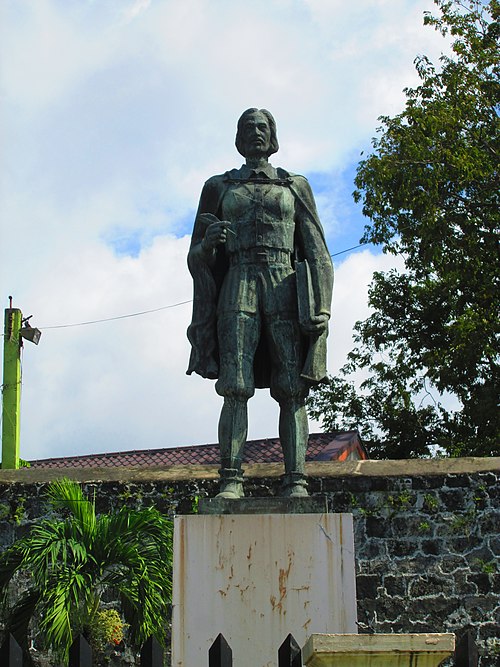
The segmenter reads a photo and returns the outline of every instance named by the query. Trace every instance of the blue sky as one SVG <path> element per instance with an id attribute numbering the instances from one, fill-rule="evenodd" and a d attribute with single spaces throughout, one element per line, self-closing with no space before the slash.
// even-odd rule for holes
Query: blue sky
<path id="1" fill-rule="evenodd" d="M 234 146 L 236 120 L 250 106 L 269 108 L 276 118 L 281 149 L 272 162 L 310 178 L 332 254 L 357 244 L 365 226 L 359 207 L 352 201 L 353 179 L 361 151 L 368 151 L 381 114 L 397 114 L 404 105 L 403 88 L 418 83 L 412 60 L 423 52 L 436 61 L 447 43 L 431 28 L 423 27 L 423 12 L 435 9 L 431 0 L 368 0 L 352 3 L 335 0 L 111 0 L 4 0 L 0 7 L 0 81 L 1 107 L 0 218 L 1 225 L 0 290 L 5 308 L 9 297 L 43 332 L 39 347 L 27 346 L 23 354 L 22 456 L 28 459 L 80 453 L 215 442 L 220 401 L 211 382 L 184 375 L 189 352 L 185 331 L 191 317 L 189 304 L 139 317 L 82 327 L 48 328 L 132 313 L 190 300 L 192 284 L 185 264 L 189 237 L 201 187 L 209 176 L 242 164 Z M 337 257 L 329 362 L 331 373 L 342 365 L 351 346 L 352 324 L 367 315 L 367 286 L 373 271 L 390 268 L 395 262 L 371 246 Z M 250 411 L 250 438 L 275 436 L 277 408 L 266 392 L 258 392 Z"/>
<path id="2" fill-rule="evenodd" d="M 354 188 L 353 181 L 356 172 L 357 162 L 335 173 L 313 172 L 306 175 L 316 196 L 319 213 L 322 220 L 329 219 L 328 236 L 329 246 L 332 254 L 343 256 L 348 249 L 358 246 L 367 221 L 361 213 L 362 204 L 354 202 L 351 195 Z M 139 223 L 141 218 L 147 219 L 150 214 L 166 204 L 157 198 L 146 203 L 137 211 L 138 223 L 136 227 L 121 226 L 119 221 L 114 225 L 110 225 L 102 235 L 102 239 L 113 251 L 119 257 L 127 256 L 138 257 L 143 249 L 152 246 L 156 237 L 170 233 L 166 225 L 153 229 Z M 193 206 L 185 215 L 177 218 L 174 228 L 170 229 L 178 238 L 191 233 L 196 210 Z"/>

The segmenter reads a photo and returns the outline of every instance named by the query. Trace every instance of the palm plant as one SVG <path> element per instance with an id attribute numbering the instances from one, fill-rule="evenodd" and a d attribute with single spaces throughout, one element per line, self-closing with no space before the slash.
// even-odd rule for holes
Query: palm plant
<path id="1" fill-rule="evenodd" d="M 152 634 L 162 643 L 171 597 L 172 551 L 172 522 L 155 508 L 135 510 L 124 507 L 110 514 L 96 514 L 95 500 L 86 498 L 78 484 L 66 479 L 51 483 L 48 489 L 49 503 L 64 517 L 46 519 L 0 555 L 0 596 L 8 613 L 6 629 L 14 635 L 19 643 L 26 646 L 30 620 L 36 616 L 46 644 L 65 662 L 74 637 L 81 632 L 91 638 L 93 624 L 101 608 L 102 596 L 107 590 L 118 596 L 125 621 L 129 624 L 131 640 L 138 647 Z M 27 590 L 9 607 L 12 585 L 20 576 L 28 579 Z"/>

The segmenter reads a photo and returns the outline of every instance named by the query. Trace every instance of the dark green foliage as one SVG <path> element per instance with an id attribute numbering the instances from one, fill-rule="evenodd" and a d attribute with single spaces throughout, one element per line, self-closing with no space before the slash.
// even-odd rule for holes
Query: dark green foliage
<path id="1" fill-rule="evenodd" d="M 425 23 L 452 37 L 452 55 L 442 57 L 439 71 L 425 56 L 415 60 L 421 85 L 406 91 L 406 109 L 394 118 L 382 117 L 378 136 L 373 141 L 373 153 L 358 165 L 354 198 L 363 203 L 363 212 L 370 220 L 362 241 L 383 245 L 384 251 L 404 257 L 405 272 L 375 273 L 368 297 L 374 313 L 355 327 L 355 346 L 340 376 L 312 394 L 309 402 L 310 412 L 330 429 L 359 427 L 373 457 L 398 458 L 429 455 L 429 446 L 438 445 L 449 455 L 496 455 L 500 454 L 499 381 L 499 337 L 500 281 L 499 263 L 500 197 L 499 159 L 500 153 L 499 2 L 449 2 L 434 0 L 440 11 L 440 17 L 425 16 Z M 357 391 L 350 375 L 361 371 L 365 379 Z M 440 401 L 443 395 L 455 401 L 456 410 L 445 409 Z"/>
<path id="2" fill-rule="evenodd" d="M 95 503 L 84 496 L 79 485 L 67 479 L 51 483 L 48 493 L 50 503 L 60 516 L 33 526 L 27 535 L 17 541 L 0 555 L 0 594 L 8 614 L 6 631 L 12 633 L 20 644 L 26 646 L 30 621 L 36 617 L 46 645 L 51 648 L 66 662 L 73 638 L 81 632 L 92 640 L 92 627 L 96 624 L 103 596 L 107 592 L 115 592 L 121 603 L 121 610 L 130 628 L 131 641 L 138 647 L 152 634 L 162 641 L 171 598 L 172 538 L 172 525 L 170 520 L 153 508 L 134 510 L 124 507 L 114 513 L 96 515 Z M 19 597 L 18 590 L 20 574 L 27 582 L 26 592 Z"/>

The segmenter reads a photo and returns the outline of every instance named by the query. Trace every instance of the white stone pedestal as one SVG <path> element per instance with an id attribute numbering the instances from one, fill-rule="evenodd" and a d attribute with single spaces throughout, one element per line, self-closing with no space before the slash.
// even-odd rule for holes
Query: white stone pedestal
<path id="1" fill-rule="evenodd" d="M 221 632 L 233 650 L 233 667 L 276 667 L 278 648 L 290 632 L 301 647 L 312 633 L 357 633 L 353 529 L 352 514 L 284 514 L 232 515 L 197 515 L 176 517 L 174 527 L 174 562 L 172 667 L 207 667 L 209 647 Z"/>
<path id="2" fill-rule="evenodd" d="M 308 667 L 436 667 L 454 652 L 455 638 L 454 634 L 389 634 L 355 635 L 334 634 L 330 635 L 312 635 L 309 639 L 302 652 L 304 664 Z"/>

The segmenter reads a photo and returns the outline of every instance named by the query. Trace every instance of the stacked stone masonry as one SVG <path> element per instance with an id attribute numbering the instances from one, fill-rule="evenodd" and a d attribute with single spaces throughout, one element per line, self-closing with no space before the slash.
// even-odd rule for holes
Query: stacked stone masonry
<path id="1" fill-rule="evenodd" d="M 359 632 L 394 633 L 454 632 L 460 634 L 471 629 L 479 647 L 481 667 L 496 667 L 500 661 L 500 471 L 496 470 L 450 474 L 414 474 L 406 476 L 347 474 L 328 474 L 326 466 L 323 474 L 310 477 L 309 492 L 326 494 L 330 512 L 352 512 L 354 516 Z M 149 481 L 146 474 L 140 480 L 123 470 L 118 481 L 84 481 L 84 490 L 96 494 L 98 511 L 108 511 L 126 504 L 132 507 L 156 506 L 170 515 L 195 513 L 199 497 L 216 495 L 216 473 L 190 478 L 184 472 L 182 481 L 171 477 Z M 23 483 L 12 477 L 6 482 L 0 472 L 0 549 L 4 548 L 47 514 L 44 498 L 46 482 L 29 482 L 29 474 L 25 474 Z M 258 476 L 247 478 L 245 493 L 258 498 L 279 493 L 279 479 L 275 473 L 269 476 L 261 469 Z"/>

